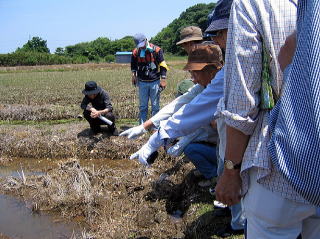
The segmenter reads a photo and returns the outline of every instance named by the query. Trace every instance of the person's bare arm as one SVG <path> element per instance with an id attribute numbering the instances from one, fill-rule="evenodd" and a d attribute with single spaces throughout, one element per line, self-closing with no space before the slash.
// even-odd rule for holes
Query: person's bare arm
<path id="1" fill-rule="evenodd" d="M 240 195 L 241 183 L 240 173 L 240 169 L 228 169 L 224 168 L 223 174 L 221 176 L 216 187 L 216 198 L 221 202 L 228 205 L 233 205 L 239 202 L 241 197 Z M 248 144 L 249 136 L 244 134 L 240 131 L 227 125 L 226 130 L 226 135 L 227 141 L 226 148 L 225 159 L 230 160 L 235 164 L 241 163 L 243 156 Z"/>
<path id="2" fill-rule="evenodd" d="M 278 56 L 278 60 L 280 65 L 281 70 L 284 71 L 287 66 L 291 63 L 296 50 L 296 32 L 295 30 L 292 34 L 287 37 L 285 43 L 281 48 Z"/>
<path id="3" fill-rule="evenodd" d="M 147 130 L 153 128 L 151 127 L 155 127 L 154 126 L 153 122 L 149 119 L 150 120 L 145 121 L 143 124 L 144 129 Z"/>

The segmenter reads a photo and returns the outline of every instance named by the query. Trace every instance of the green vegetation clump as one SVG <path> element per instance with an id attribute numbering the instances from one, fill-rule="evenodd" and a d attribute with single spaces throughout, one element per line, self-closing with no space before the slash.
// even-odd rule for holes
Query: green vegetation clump
<path id="1" fill-rule="evenodd" d="M 6 54 L 0 54 L 0 65 L 3 66 L 22 66 L 43 65 L 47 65 L 70 64 L 80 64 L 84 63 L 89 62 L 88 58 L 84 56 L 80 56 L 72 57 L 58 55 L 54 54 L 35 52 L 26 52 L 20 51 L 22 52 L 18 52 Z"/>
<path id="2" fill-rule="evenodd" d="M 110 55 L 114 55 L 118 51 L 131 51 L 135 46 L 132 36 L 127 36 L 121 39 L 112 41 L 108 38 L 104 37 L 100 37 L 93 41 L 89 42 L 78 43 L 78 44 L 65 47 L 64 54 L 66 56 L 74 57 L 77 56 L 83 56 L 87 57 L 91 61 L 98 58 L 105 58 Z M 111 58 L 107 58 L 108 60 Z"/>
<path id="3" fill-rule="evenodd" d="M 22 48 L 18 48 L 14 53 L 4 54 L 0 54 L 0 66 L 16 66 L 47 65 L 70 64 L 81 64 L 91 62 L 99 63 L 102 62 L 114 62 L 115 58 L 114 54 L 118 51 L 131 51 L 135 46 L 132 37 L 128 36 L 118 40 L 113 41 L 107 38 L 101 37 L 93 41 L 80 43 L 63 48 L 58 46 L 54 54 L 50 54 L 46 41 L 41 39 L 40 37 L 34 37 L 25 44 Z"/>

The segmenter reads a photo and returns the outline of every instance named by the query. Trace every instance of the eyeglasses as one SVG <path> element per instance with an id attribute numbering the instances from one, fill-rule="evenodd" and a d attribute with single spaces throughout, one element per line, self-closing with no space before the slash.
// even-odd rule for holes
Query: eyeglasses
<path id="1" fill-rule="evenodd" d="M 216 31 L 213 36 L 214 37 L 218 37 L 222 36 L 222 32 L 224 31 L 221 30 Z"/>

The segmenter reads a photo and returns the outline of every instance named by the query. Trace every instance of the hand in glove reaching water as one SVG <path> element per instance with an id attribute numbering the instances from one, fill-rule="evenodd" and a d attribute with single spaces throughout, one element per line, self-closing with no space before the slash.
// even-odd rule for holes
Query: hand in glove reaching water
<path id="1" fill-rule="evenodd" d="M 146 144 L 142 146 L 142 148 L 130 156 L 130 158 L 131 160 L 137 158 L 138 158 L 139 162 L 146 166 L 149 166 L 153 163 L 149 160 L 152 155 L 156 155 L 152 153 L 154 153 L 162 146 L 164 145 L 164 140 L 161 140 L 158 131 L 151 136 Z"/>

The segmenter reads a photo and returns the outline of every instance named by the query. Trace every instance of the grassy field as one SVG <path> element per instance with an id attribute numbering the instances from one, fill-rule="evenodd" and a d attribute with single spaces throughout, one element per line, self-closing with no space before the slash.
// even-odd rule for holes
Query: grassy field
<path id="1" fill-rule="evenodd" d="M 105 64 L 98 64 L 90 66 L 86 65 L 82 69 L 74 68 L 74 70 L 66 68 L 54 68 L 50 67 L 46 68 L 41 67 L 37 68 L 32 67 L 28 69 L 24 67 L 11 69 L 5 68 L 0 70 L 0 95 L 1 109 L 0 120 L 57 120 L 73 118 L 77 116 L 81 111 L 79 106 L 83 96 L 81 92 L 86 81 L 93 80 L 97 82 L 100 86 L 108 91 L 112 100 L 116 115 L 120 118 L 134 119 L 138 117 L 138 106 L 137 89 L 131 85 L 131 75 L 129 65 L 115 65 L 115 67 Z M 171 66 L 171 70 L 168 73 L 168 86 L 161 96 L 161 105 L 166 104 L 174 98 L 177 83 L 189 74 L 181 70 L 180 71 L 179 66 Z"/>

